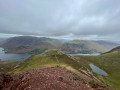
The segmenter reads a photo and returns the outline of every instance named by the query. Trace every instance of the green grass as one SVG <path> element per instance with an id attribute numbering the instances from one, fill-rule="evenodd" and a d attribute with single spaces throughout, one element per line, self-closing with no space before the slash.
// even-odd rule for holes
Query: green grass
<path id="1" fill-rule="evenodd" d="M 0 73 L 6 72 L 4 73 L 6 73 L 14 69 L 14 67 L 15 67 L 22 62 L 14 60 L 8 60 L 6 61 L 0 61 Z"/>
<path id="2" fill-rule="evenodd" d="M 46 65 L 57 66 L 57 65 L 64 66 L 62 65 L 67 66 L 69 66 L 76 70 L 80 72 L 81 67 L 85 67 L 89 69 L 90 71 L 91 69 L 89 65 L 89 64 L 93 64 L 104 70 L 104 71 L 108 73 L 108 76 L 107 77 L 94 73 L 94 74 L 101 82 L 106 83 L 119 90 L 120 88 L 120 54 L 119 52 L 111 53 L 107 53 L 102 55 L 96 56 L 77 56 L 73 57 L 69 56 L 57 51 L 58 50 L 52 50 L 49 52 L 50 51 L 43 53 L 45 54 L 31 56 L 30 58 L 22 62 L 18 68 L 13 68 L 13 67 L 9 70 L 7 70 L 11 73 L 12 72 L 19 72 L 28 70 L 32 69 L 36 69 L 45 67 Z M 15 67 L 16 64 L 12 65 Z M 5 63 L 4 67 L 6 65 Z"/>
<path id="3" fill-rule="evenodd" d="M 97 78 L 103 82 L 107 83 L 113 87 L 119 90 L 120 90 L 120 53 L 116 52 L 118 53 L 109 53 L 97 56 L 76 56 L 77 59 L 80 63 L 88 68 L 90 68 L 89 65 L 89 64 L 93 64 L 99 67 L 108 73 L 108 76 L 106 77 L 96 74 L 94 74 Z"/>
<path id="4" fill-rule="evenodd" d="M 36 55 L 34 56 L 33 56 L 24 62 L 22 63 L 20 67 L 13 70 L 12 72 L 17 72 L 24 71 L 32 69 L 41 68 L 45 67 L 45 65 L 50 65 L 54 66 L 59 65 L 66 65 L 70 66 L 75 69 L 78 70 L 79 70 L 80 66 L 79 62 L 78 64 L 77 62 L 66 55 L 50 55 L 46 56 L 40 55 Z"/>

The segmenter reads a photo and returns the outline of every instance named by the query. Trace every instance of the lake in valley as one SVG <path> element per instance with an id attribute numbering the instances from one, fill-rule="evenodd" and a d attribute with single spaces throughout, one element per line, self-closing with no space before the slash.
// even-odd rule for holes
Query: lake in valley
<path id="1" fill-rule="evenodd" d="M 5 53 L 5 52 L 3 48 L 0 48 L 0 60 L 3 60 L 1 61 L 6 60 L 24 60 L 30 57 L 32 55 L 25 53 L 20 54 L 10 53 Z M 101 55 L 99 53 L 93 54 L 84 54 L 78 53 L 74 54 L 75 53 L 71 54 L 67 54 L 71 56 L 80 55 L 94 55 L 92 56 Z"/>
<path id="2" fill-rule="evenodd" d="M 92 64 L 90 64 L 90 66 L 93 72 L 104 76 L 108 76 L 108 74 L 104 71 L 98 67 Z"/>
<path id="3" fill-rule="evenodd" d="M 26 53 L 22 54 L 17 54 L 9 53 L 5 53 L 3 48 L 0 48 L 0 60 L 4 61 L 5 60 L 24 60 L 30 57 L 31 55 Z"/>
<path id="4" fill-rule="evenodd" d="M 84 54 L 80 53 L 77 53 L 73 54 L 69 54 L 67 55 L 74 56 L 78 55 L 89 56 L 95 56 L 100 55 L 100 53 L 90 54 Z"/>

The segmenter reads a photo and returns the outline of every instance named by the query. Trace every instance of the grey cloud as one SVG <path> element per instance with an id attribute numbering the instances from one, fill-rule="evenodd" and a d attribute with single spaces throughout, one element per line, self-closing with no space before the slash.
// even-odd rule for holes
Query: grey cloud
<path id="1" fill-rule="evenodd" d="M 0 3 L 0 33 L 11 34 L 30 35 L 44 36 L 57 37 L 83 38 L 100 39 L 104 39 L 108 38 L 119 39 L 120 31 L 120 24 L 119 26 L 120 20 L 120 4 L 119 6 L 120 1 L 118 0 L 59 0 L 61 1 L 55 0 L 18 0 L 20 1 L 12 0 L 1 0 Z"/>

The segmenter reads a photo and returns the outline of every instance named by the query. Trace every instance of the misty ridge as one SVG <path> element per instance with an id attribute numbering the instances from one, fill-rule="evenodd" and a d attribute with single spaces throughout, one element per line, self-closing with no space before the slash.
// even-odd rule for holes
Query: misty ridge
<path id="1" fill-rule="evenodd" d="M 4 48 L 5 49 L 7 53 L 31 53 L 35 54 L 34 53 L 38 54 L 42 53 L 46 50 L 51 49 L 58 49 L 64 52 L 65 53 L 81 53 L 86 54 L 99 53 L 103 53 L 108 51 L 117 46 L 119 46 L 119 44 L 114 42 L 98 40 L 97 41 L 93 40 L 72 40 L 68 41 L 55 39 L 43 37 L 39 38 L 38 37 L 26 36 L 18 36 L 20 37 L 16 37 L 10 38 L 5 40 L 0 43 L 0 47 Z"/>

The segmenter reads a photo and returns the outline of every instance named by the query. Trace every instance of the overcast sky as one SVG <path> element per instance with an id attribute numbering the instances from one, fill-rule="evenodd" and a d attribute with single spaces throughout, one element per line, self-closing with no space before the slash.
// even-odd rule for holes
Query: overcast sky
<path id="1" fill-rule="evenodd" d="M 120 0 L 0 0 L 0 37 L 7 37 L 21 35 L 45 36 L 48 37 L 64 38 L 71 39 L 77 38 L 78 39 L 105 39 L 112 40 L 112 39 L 116 40 L 120 40 Z"/>

